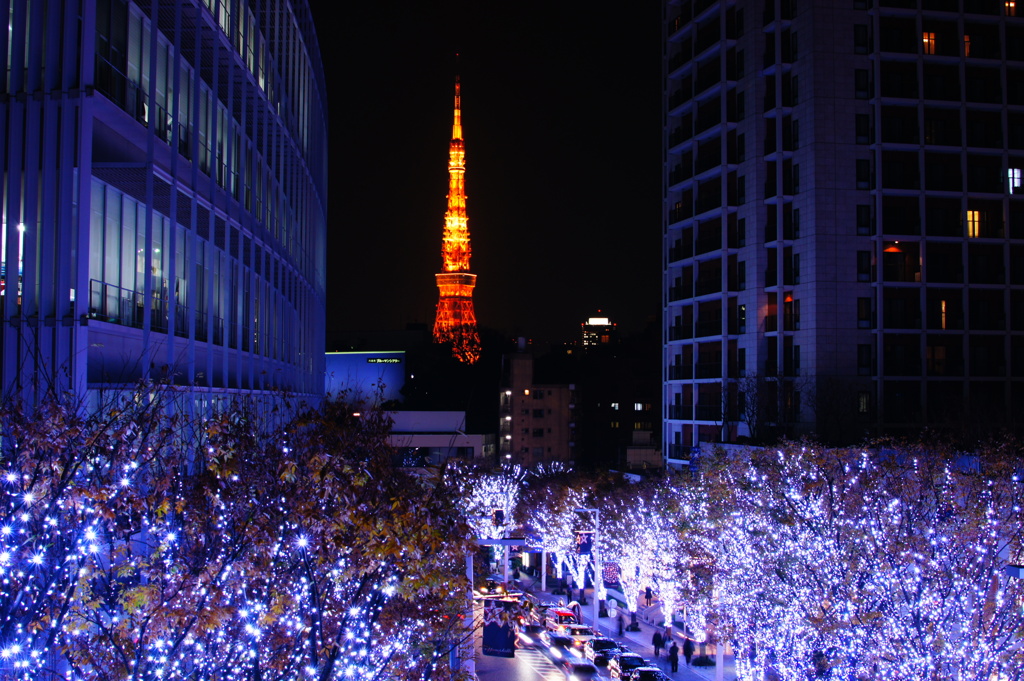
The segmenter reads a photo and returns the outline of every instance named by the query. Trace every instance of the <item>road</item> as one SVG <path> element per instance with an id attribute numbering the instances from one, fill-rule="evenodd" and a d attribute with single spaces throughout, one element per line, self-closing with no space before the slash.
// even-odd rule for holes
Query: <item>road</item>
<path id="1" fill-rule="evenodd" d="M 548 658 L 541 649 L 522 648 L 515 651 L 515 658 L 500 658 L 478 654 L 476 658 L 476 669 L 478 678 L 482 681 L 565 681 L 565 676 Z"/>

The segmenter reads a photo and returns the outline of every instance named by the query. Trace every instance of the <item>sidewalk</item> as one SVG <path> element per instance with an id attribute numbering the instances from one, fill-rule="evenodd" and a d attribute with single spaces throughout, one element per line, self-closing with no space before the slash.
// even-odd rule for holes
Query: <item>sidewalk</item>
<path id="1" fill-rule="evenodd" d="M 667 656 L 667 647 L 662 649 L 660 658 L 655 658 L 651 641 L 656 629 L 638 618 L 639 632 L 626 631 L 623 637 L 618 636 L 617 618 L 609 617 L 601 617 L 595 627 L 593 621 L 593 589 L 586 590 L 588 605 L 581 607 L 584 623 L 593 626 L 600 634 L 614 639 L 649 660 L 653 666 L 660 668 L 668 677 L 677 681 L 716 681 L 716 667 L 686 667 L 681 651 L 682 641 L 677 631 L 672 630 L 680 649 L 679 670 L 673 674 Z M 560 599 L 567 600 L 565 596 L 557 596 L 548 591 L 540 591 L 540 580 L 522 573 L 518 582 L 523 589 L 542 599 L 557 603 Z M 723 667 L 725 681 L 734 681 L 736 677 L 733 656 L 726 654 Z M 709 655 L 714 660 L 714 654 L 709 651 Z"/>

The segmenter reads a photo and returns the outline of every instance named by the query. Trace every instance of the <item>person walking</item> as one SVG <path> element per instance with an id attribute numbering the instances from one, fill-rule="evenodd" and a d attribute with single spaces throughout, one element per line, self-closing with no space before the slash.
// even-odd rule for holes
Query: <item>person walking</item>
<path id="1" fill-rule="evenodd" d="M 687 667 L 691 667 L 691 660 L 694 653 L 695 647 L 692 638 L 686 637 L 683 644 L 683 655 L 685 659 Z"/>
<path id="2" fill-rule="evenodd" d="M 674 673 L 678 671 L 679 655 L 679 648 L 675 641 L 673 641 L 671 646 L 668 651 L 668 657 L 671 667 L 671 671 Z"/>
<path id="3" fill-rule="evenodd" d="M 652 638 L 652 643 L 654 651 L 654 657 L 656 658 L 660 657 L 660 651 L 664 644 L 664 639 L 660 631 L 656 631 Z"/>
<path id="4" fill-rule="evenodd" d="M 645 590 L 646 607 L 650 607 L 653 596 L 653 593 L 651 587 L 647 586 Z"/>

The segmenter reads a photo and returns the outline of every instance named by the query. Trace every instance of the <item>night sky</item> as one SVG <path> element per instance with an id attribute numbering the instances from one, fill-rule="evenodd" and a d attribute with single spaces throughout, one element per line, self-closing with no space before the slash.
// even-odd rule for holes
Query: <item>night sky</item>
<path id="1" fill-rule="evenodd" d="M 660 9 L 656 0 L 613 4 L 611 8 L 555 0 L 502 3 L 485 0 L 455 2 L 409 1 L 344 3 L 312 0 L 327 77 L 331 147 L 328 243 L 328 351 L 346 332 L 398 330 L 413 322 L 432 324 L 438 294 L 433 276 L 441 267 L 440 249 L 447 190 L 447 157 L 456 70 L 461 74 L 469 223 L 473 250 L 472 269 L 478 276 L 474 299 L 479 325 L 540 342 L 571 340 L 579 334 L 579 322 L 601 309 L 627 333 L 640 330 L 660 311 Z"/>

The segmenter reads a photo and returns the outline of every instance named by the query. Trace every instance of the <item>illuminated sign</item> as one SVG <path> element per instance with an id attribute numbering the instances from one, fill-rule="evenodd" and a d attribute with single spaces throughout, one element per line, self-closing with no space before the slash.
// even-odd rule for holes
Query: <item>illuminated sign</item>
<path id="1" fill-rule="evenodd" d="M 402 360 L 399 358 L 367 358 L 367 363 L 374 364 L 400 364 Z"/>

